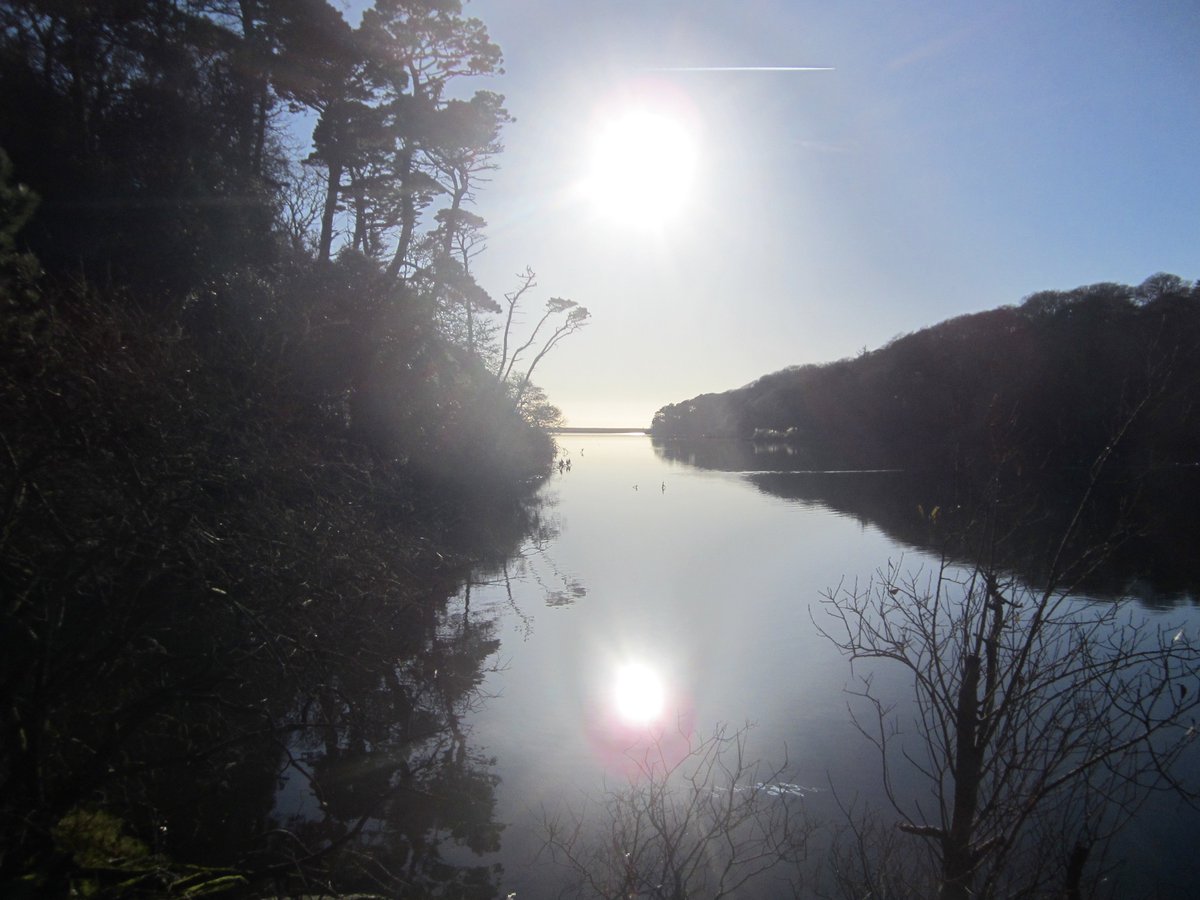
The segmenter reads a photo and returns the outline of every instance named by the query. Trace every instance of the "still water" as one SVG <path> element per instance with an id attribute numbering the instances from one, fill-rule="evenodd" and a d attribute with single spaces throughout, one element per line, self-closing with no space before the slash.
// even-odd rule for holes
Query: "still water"
<path id="1" fill-rule="evenodd" d="M 840 584 L 865 583 L 890 561 L 912 571 L 936 568 L 936 557 L 891 537 L 864 516 L 777 486 L 778 480 L 813 478 L 804 473 L 757 473 L 737 462 L 710 469 L 662 452 L 643 435 L 565 435 L 558 440 L 571 468 L 555 474 L 544 488 L 546 530 L 501 571 L 485 573 L 470 589 L 470 614 L 496 620 L 500 646 L 480 687 L 481 699 L 467 720 L 471 742 L 497 775 L 494 820 L 504 825 L 500 852 L 474 861 L 502 865 L 500 897 L 514 891 L 520 899 L 556 895 L 566 876 L 541 853 L 545 813 L 566 805 L 582 808 L 623 778 L 619 725 L 614 723 L 615 689 L 622 667 L 634 662 L 658 674 L 666 710 L 702 735 L 723 722 L 737 729 L 750 722 L 750 752 L 772 766 L 787 765 L 787 784 L 803 787 L 804 801 L 818 819 L 837 815 L 830 786 L 844 799 L 878 797 L 878 758 L 847 714 L 850 665 L 819 632 L 822 593 Z M 1144 614 L 1193 628 L 1197 623 L 1194 602 L 1184 594 Z M 1167 868 L 1160 858 L 1172 844 L 1169 836 L 1143 830 L 1134 842 L 1149 865 Z M 886 477 L 886 473 L 843 473 L 821 476 L 838 488 Z M 906 696 L 907 682 L 882 670 L 880 686 L 898 700 Z"/>

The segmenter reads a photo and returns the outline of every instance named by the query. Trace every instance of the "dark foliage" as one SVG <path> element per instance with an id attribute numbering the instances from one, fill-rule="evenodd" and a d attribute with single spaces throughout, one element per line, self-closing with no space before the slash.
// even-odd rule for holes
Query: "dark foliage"
<path id="1" fill-rule="evenodd" d="M 239 66 L 240 39 L 199 12 L 199 5 L 152 1 L 65 4 L 28 0 L 6 4 L 0 15 L 0 144 L 9 150 L 21 179 L 42 197 L 42 204 L 25 237 L 47 269 L 70 269 L 99 282 L 135 284 L 143 291 L 184 291 L 235 262 L 264 258 L 270 251 L 271 196 L 269 179 L 272 162 L 263 150 L 253 151 L 255 85 Z"/>
<path id="2" fill-rule="evenodd" d="M 33 872 L 46 890 L 82 877 L 106 880 L 60 833 L 85 810 L 115 813 L 149 850 L 120 864 L 154 896 L 188 873 L 162 859 L 254 874 L 338 842 L 363 812 L 332 810 L 326 821 L 339 834 L 295 834 L 281 850 L 265 837 L 285 824 L 270 816 L 276 774 L 306 734 L 324 750 L 315 780 L 336 792 L 340 758 L 366 752 L 410 791 L 423 744 L 454 741 L 454 710 L 469 700 L 482 661 L 494 648 L 486 623 L 461 622 L 447 640 L 441 610 L 469 563 L 512 548 L 530 522 L 518 500 L 538 468 L 540 437 L 520 420 L 444 421 L 423 404 L 470 409 L 495 382 L 459 367 L 431 335 L 422 353 L 382 329 L 354 355 L 361 370 L 343 373 L 336 322 L 319 304 L 334 302 L 317 279 L 298 316 L 298 292 L 289 292 L 291 319 L 258 314 L 261 331 L 215 329 L 198 342 L 177 319 L 138 313 L 117 299 L 49 289 L 35 315 L 6 319 L 0 433 L 3 438 L 0 590 L 5 600 L 0 690 L 3 694 L 0 825 L 5 884 Z M 390 359 L 379 343 L 427 366 L 424 393 L 388 407 L 413 425 L 408 438 L 352 417 L 354 378 L 386 378 Z M 472 777 L 465 745 L 424 777 Z M 451 452 L 468 477 L 446 465 Z"/>
<path id="3" fill-rule="evenodd" d="M 815 467 L 895 467 L 992 473 L 1001 468 L 1028 473 L 1085 465 L 1113 438 L 1115 428 L 1137 409 L 1140 416 L 1119 450 L 1122 463 L 1139 465 L 1190 464 L 1200 460 L 1200 377 L 1190 361 L 1200 343 L 1200 289 L 1173 276 L 1157 275 L 1137 288 L 1110 284 L 1031 295 L 1022 305 L 963 316 L 897 339 L 879 350 L 828 365 L 796 367 L 768 375 L 742 389 L 702 396 L 663 408 L 656 414 L 652 433 L 663 438 L 720 437 L 786 439 Z"/>
<path id="4" fill-rule="evenodd" d="M 288 158 L 278 116 L 303 108 L 322 112 L 352 72 L 372 72 L 398 92 L 429 64 L 420 28 L 440 28 L 439 79 L 493 70 L 500 56 L 479 22 L 461 19 L 459 3 L 384 4 L 394 30 L 411 29 L 406 59 L 386 59 L 387 45 L 361 42 L 326 0 L 127 0 L 93 3 L 16 0 L 0 4 L 0 180 L 0 894 L 23 895 L 156 896 L 382 890 L 393 896 L 494 896 L 496 872 L 447 860 L 440 844 L 495 850 L 501 828 L 492 819 L 493 776 L 459 727 L 497 643 L 491 623 L 447 602 L 474 568 L 505 558 L 537 520 L 529 496 L 554 455 L 551 439 L 528 421 L 480 353 L 444 330 L 445 307 L 466 292 L 487 308 L 460 271 L 451 287 L 428 265 L 419 281 L 389 273 L 377 249 L 391 239 L 407 273 L 421 268 L 412 231 L 449 181 L 484 164 L 505 114 L 492 94 L 448 136 L 437 86 L 421 116 L 401 116 L 377 80 L 363 82 L 395 148 L 412 152 L 408 174 L 383 186 L 378 172 L 356 169 L 325 192 L 330 213 L 347 215 L 346 198 L 362 197 L 355 237 L 335 259 L 324 258 L 302 215 L 300 159 Z M 402 214 L 369 216 L 386 193 Z M 282 785 L 309 808 L 280 807 Z M 449 206 L 466 222 L 464 189 Z"/>

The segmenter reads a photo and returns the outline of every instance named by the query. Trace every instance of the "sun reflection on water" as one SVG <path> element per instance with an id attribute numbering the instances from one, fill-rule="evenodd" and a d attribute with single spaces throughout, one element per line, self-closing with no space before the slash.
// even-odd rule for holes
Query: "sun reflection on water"
<path id="1" fill-rule="evenodd" d="M 588 719 L 588 730 L 593 750 L 606 771 L 641 778 L 648 772 L 677 764 L 688 752 L 694 724 L 692 704 L 662 667 L 637 657 L 627 658 L 609 665 L 602 692 Z"/>
<path id="2" fill-rule="evenodd" d="M 635 725 L 646 725 L 658 720 L 663 712 L 666 698 L 663 681 L 656 671 L 648 665 L 638 662 L 630 662 L 619 667 L 615 676 L 613 690 L 613 701 L 617 713 L 625 722 Z"/>

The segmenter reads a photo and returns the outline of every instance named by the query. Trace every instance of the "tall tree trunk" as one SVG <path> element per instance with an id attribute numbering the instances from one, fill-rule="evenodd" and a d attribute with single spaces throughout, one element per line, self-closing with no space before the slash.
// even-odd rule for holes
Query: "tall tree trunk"
<path id="1" fill-rule="evenodd" d="M 399 156 L 397 170 L 401 188 L 401 230 L 394 256 L 388 268 L 388 276 L 398 277 L 401 269 L 408 257 L 416 222 L 416 204 L 412 184 L 413 149 L 408 144 Z"/>
<path id="2" fill-rule="evenodd" d="M 354 205 L 354 231 L 352 243 L 353 248 L 367 253 L 367 217 L 365 189 L 362 176 L 352 168 L 350 172 L 350 192 L 353 197 Z"/>
<path id="3" fill-rule="evenodd" d="M 270 100 L 267 89 L 267 83 L 265 79 L 260 83 L 260 91 L 257 101 L 254 142 L 251 161 L 252 171 L 255 178 L 259 178 L 263 175 L 266 135 L 270 118 Z"/>
<path id="4" fill-rule="evenodd" d="M 951 825 L 942 842 L 943 870 L 940 900 L 969 900 L 973 893 L 972 889 L 976 860 L 972 842 L 981 776 L 982 756 L 977 740 L 979 703 L 980 657 L 970 654 L 964 661 L 964 672 L 956 707 L 956 749 L 953 772 L 954 780 L 954 799 Z"/>
<path id="5" fill-rule="evenodd" d="M 321 223 L 321 231 L 318 250 L 318 261 L 328 261 L 330 257 L 333 231 L 333 223 L 339 194 L 342 169 L 342 164 L 330 161 L 328 165 L 328 179 L 327 188 Z"/>
<path id="6" fill-rule="evenodd" d="M 244 120 L 239 125 L 237 138 L 241 163 L 247 167 L 247 173 L 254 177 L 261 175 L 262 156 L 267 122 L 268 90 L 267 62 L 269 55 L 262 32 L 257 25 L 262 13 L 256 0 L 239 0 L 239 6 L 244 48 L 239 79 L 242 85 L 244 110 Z"/>

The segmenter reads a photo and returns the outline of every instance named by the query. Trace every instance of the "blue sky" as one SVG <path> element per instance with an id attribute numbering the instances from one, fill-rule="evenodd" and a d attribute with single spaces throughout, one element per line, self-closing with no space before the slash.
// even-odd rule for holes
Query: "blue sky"
<path id="1" fill-rule="evenodd" d="M 535 302 L 563 295 L 590 307 L 594 322 L 542 363 L 535 376 L 574 425 L 647 425 L 656 408 L 704 392 L 730 389 L 788 365 L 836 360 L 955 315 L 1016 302 L 1033 291 L 1106 281 L 1137 283 L 1159 270 L 1200 278 L 1200 3 L 733 2 L 657 0 L 473 0 L 465 11 L 483 20 L 504 52 L 506 74 L 476 85 L 503 93 L 516 122 L 507 129 L 501 167 L 479 195 L 478 212 L 489 221 L 489 249 L 477 268 L 484 286 L 498 298 L 527 264 L 539 273 Z M 695 134 L 698 169 L 683 211 L 650 231 L 604 217 L 571 190 L 585 174 L 597 131 L 622 103 L 641 94 L 667 99 Z M 829 66 L 824 72 L 664 72 L 664 66 Z"/>

